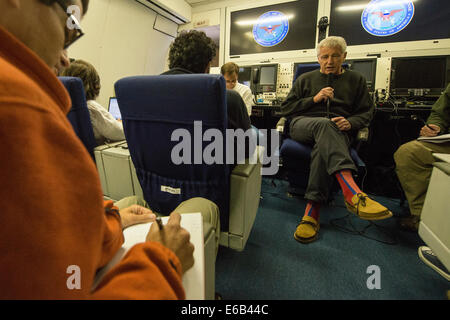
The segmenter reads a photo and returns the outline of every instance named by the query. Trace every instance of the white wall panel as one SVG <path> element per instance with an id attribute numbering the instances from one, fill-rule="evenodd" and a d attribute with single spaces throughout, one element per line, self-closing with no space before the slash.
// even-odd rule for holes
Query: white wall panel
<path id="1" fill-rule="evenodd" d="M 168 49 L 174 38 L 153 29 L 153 25 L 157 14 L 135 1 L 125 0 L 97 0 L 91 2 L 86 16 L 82 21 L 82 27 L 86 35 L 69 48 L 69 57 L 85 60 L 93 64 L 99 73 L 102 86 L 98 102 L 107 108 L 110 96 L 114 95 L 114 83 L 120 78 L 133 75 L 158 74 L 164 71 Z"/>

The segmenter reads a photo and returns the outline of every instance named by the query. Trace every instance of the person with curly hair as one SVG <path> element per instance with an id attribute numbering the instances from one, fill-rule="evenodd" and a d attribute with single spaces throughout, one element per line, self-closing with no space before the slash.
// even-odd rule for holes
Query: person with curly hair
<path id="1" fill-rule="evenodd" d="M 182 31 L 170 46 L 169 57 L 169 67 L 171 70 L 176 68 L 179 69 L 183 69 L 189 73 L 209 73 L 211 62 L 216 53 L 216 44 L 203 32 L 194 30 L 188 31 L 190 32 Z"/>
<path id="2" fill-rule="evenodd" d="M 100 93 L 100 78 L 96 70 L 92 64 L 82 60 L 76 60 L 70 64 L 71 65 L 62 71 L 62 76 L 77 77 L 81 79 L 85 90 L 86 98 L 94 134 L 95 139 L 98 145 L 104 144 L 107 141 L 119 141 L 125 139 L 122 123 L 114 118 L 105 108 L 95 101 Z"/>
<path id="3" fill-rule="evenodd" d="M 213 41 L 204 32 L 193 30 L 187 32 L 183 30 L 170 46 L 169 55 L 169 66 L 170 70 L 163 73 L 163 75 L 189 74 L 200 73 L 209 73 L 212 60 L 216 53 L 216 47 Z M 251 127 L 246 105 L 237 91 L 227 90 L 228 129 L 242 129 L 245 131 Z"/>

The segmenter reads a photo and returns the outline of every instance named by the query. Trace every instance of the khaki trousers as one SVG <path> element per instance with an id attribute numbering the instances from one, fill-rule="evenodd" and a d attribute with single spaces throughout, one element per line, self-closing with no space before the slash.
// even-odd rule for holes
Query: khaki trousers
<path id="1" fill-rule="evenodd" d="M 431 153 L 450 153 L 450 143 L 430 143 L 415 140 L 402 145 L 395 153 L 394 158 L 396 165 L 396 171 L 400 182 L 407 198 L 411 214 L 416 216 L 420 216 L 424 204 L 425 198 L 431 175 L 433 164 L 435 160 Z"/>
<path id="2" fill-rule="evenodd" d="M 192 198 L 181 203 L 174 211 L 181 214 L 186 213 L 192 213 L 199 212 L 202 214 L 204 239 L 208 239 L 210 233 L 213 229 L 215 232 L 215 239 L 216 256 L 217 256 L 220 234 L 220 227 L 219 210 L 216 204 L 209 200 L 198 197 L 196 198 Z M 121 199 L 113 204 L 120 210 L 135 204 L 151 209 L 148 203 L 142 198 L 136 196 L 132 196 Z M 158 216 L 162 216 L 160 213 L 154 212 Z"/>

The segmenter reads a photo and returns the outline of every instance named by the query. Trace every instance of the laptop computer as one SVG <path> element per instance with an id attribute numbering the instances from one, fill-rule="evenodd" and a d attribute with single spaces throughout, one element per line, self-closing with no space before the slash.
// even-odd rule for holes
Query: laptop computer
<path id="1" fill-rule="evenodd" d="M 117 100 L 117 98 L 115 97 L 110 97 L 108 110 L 111 115 L 117 120 L 121 120 L 121 115 Z"/>

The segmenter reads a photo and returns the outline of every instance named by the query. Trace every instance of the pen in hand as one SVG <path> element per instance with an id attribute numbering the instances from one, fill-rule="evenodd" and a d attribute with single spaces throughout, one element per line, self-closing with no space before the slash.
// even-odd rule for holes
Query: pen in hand
<path id="1" fill-rule="evenodd" d="M 424 125 L 425 126 L 429 128 L 430 130 L 435 131 L 437 130 L 433 128 L 427 124 L 424 120 L 420 118 L 416 115 L 411 115 L 411 120 L 416 121 L 416 120 L 420 120 Z"/>
<path id="2" fill-rule="evenodd" d="M 156 220 L 157 223 L 160 230 L 161 232 L 163 229 L 163 225 L 161 217 L 157 217 Z"/>

